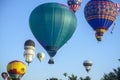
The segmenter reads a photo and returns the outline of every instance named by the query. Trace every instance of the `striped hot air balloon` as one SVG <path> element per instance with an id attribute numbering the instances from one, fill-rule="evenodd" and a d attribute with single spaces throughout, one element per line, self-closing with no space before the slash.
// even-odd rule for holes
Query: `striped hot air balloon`
<path id="1" fill-rule="evenodd" d="M 82 1 L 83 0 L 67 0 L 67 3 L 70 9 L 75 12 L 80 8 Z"/>
<path id="2" fill-rule="evenodd" d="M 100 41 L 102 40 L 102 35 L 103 37 L 104 32 L 106 32 L 115 20 L 117 15 L 118 15 L 118 11 L 115 5 L 115 3 L 114 3 L 110 0 L 90 0 L 86 5 L 84 9 L 84 11 L 85 17 L 87 21 L 93 29 L 95 31 L 95 35 L 97 40 Z"/>
<path id="3" fill-rule="evenodd" d="M 85 68 L 88 73 L 91 69 L 92 65 L 93 64 L 91 60 L 85 60 L 83 63 L 83 65 Z"/>
<path id="4" fill-rule="evenodd" d="M 24 51 L 25 49 L 24 54 L 25 60 L 28 64 L 28 66 L 30 62 L 31 63 L 35 54 L 35 45 L 34 41 L 33 41 L 29 39 L 30 40 L 26 40 L 24 44 Z"/>
<path id="5" fill-rule="evenodd" d="M 120 4 L 116 3 L 115 5 L 118 11 L 118 15 L 120 12 Z"/>

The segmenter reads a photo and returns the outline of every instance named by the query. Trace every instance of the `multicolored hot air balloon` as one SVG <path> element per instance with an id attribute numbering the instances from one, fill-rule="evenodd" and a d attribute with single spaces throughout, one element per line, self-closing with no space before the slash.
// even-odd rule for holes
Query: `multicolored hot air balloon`
<path id="1" fill-rule="evenodd" d="M 115 4 L 116 6 L 119 14 L 120 12 L 120 4 L 117 3 Z"/>
<path id="2" fill-rule="evenodd" d="M 69 10 L 69 8 L 63 4 L 55 3 L 46 3 L 41 5 L 40 5 L 33 10 L 30 16 L 29 22 L 30 26 L 30 28 L 33 34 L 37 40 L 44 48 L 48 53 L 50 57 L 50 60 L 47 62 L 50 64 L 54 64 L 53 58 L 56 54 L 59 49 L 71 38 L 76 28 L 77 22 L 76 16 L 75 15 L 73 11 Z"/>
<path id="3" fill-rule="evenodd" d="M 115 5 L 115 3 L 114 3 L 110 0 L 90 0 L 85 7 L 84 10 L 85 17 L 87 21 L 93 29 L 93 31 L 94 29 L 96 33 L 95 34 L 97 40 L 100 41 L 102 40 L 102 35 L 103 37 L 104 32 L 106 32 L 115 20 L 117 15 L 118 15 L 118 11 Z"/>
<path id="4" fill-rule="evenodd" d="M 24 50 L 25 48 L 24 54 L 25 60 L 28 64 L 28 66 L 30 62 L 31 63 L 33 58 L 35 54 L 34 49 L 35 51 L 35 43 L 31 40 L 27 40 L 24 44 Z"/>
<path id="5" fill-rule="evenodd" d="M 39 53 L 37 54 L 37 58 L 38 58 L 40 62 L 44 59 L 45 55 L 42 51 L 41 53 Z"/>
<path id="6" fill-rule="evenodd" d="M 8 77 L 8 76 L 7 72 L 2 72 L 1 75 L 4 80 Z"/>
<path id="7" fill-rule="evenodd" d="M 89 72 L 93 63 L 91 63 L 93 62 L 89 60 L 85 60 L 83 63 L 83 65 L 85 68 L 87 72 Z"/>
<path id="8" fill-rule="evenodd" d="M 7 67 L 7 71 L 12 80 L 20 80 L 22 77 L 26 72 L 26 65 L 22 62 L 17 60 L 13 60 L 15 61 L 10 61 L 12 62 L 8 63 Z"/>
<path id="9" fill-rule="evenodd" d="M 67 0 L 67 3 L 70 9 L 74 12 L 76 12 L 79 8 L 81 6 L 82 0 Z"/>

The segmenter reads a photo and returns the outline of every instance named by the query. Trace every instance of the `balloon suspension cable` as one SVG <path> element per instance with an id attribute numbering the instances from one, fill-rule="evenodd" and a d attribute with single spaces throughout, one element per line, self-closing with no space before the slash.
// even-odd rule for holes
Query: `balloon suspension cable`
<path id="1" fill-rule="evenodd" d="M 114 23 L 112 27 L 111 33 L 112 35 L 115 25 L 116 25 L 114 21 Z"/>

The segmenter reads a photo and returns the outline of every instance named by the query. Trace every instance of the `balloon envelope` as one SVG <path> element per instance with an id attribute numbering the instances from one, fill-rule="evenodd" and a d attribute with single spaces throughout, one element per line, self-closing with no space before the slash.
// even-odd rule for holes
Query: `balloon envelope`
<path id="1" fill-rule="evenodd" d="M 93 62 L 89 60 L 85 60 L 83 63 L 83 65 L 85 68 L 87 72 L 89 72 L 93 63 L 91 63 Z"/>
<path id="2" fill-rule="evenodd" d="M 119 15 L 120 11 L 120 4 L 117 3 L 115 4 Z"/>
<path id="3" fill-rule="evenodd" d="M 72 11 L 76 12 L 79 8 L 81 6 L 82 0 L 67 0 L 67 3 L 69 7 Z"/>
<path id="4" fill-rule="evenodd" d="M 118 11 L 115 5 L 115 3 L 114 3 L 110 0 L 90 0 L 86 5 L 84 9 L 84 11 L 85 17 L 87 21 L 93 29 L 94 30 L 96 31 L 95 35 L 97 40 L 100 41 L 102 40 L 102 37 L 105 31 L 107 31 L 112 24 L 115 20 L 118 13 Z"/>
<path id="5" fill-rule="evenodd" d="M 1 75 L 3 79 L 6 79 L 8 76 L 7 72 L 2 72 Z"/>
<path id="6" fill-rule="evenodd" d="M 27 40 L 25 41 L 24 46 L 31 46 L 35 47 L 35 45 L 34 41 L 33 41 L 29 39 L 30 40 Z"/>
<path id="7" fill-rule="evenodd" d="M 26 40 L 24 44 L 24 50 L 25 48 L 24 54 L 25 60 L 28 64 L 28 66 L 30 62 L 31 63 L 33 58 L 35 54 L 34 49 L 35 51 L 35 45 L 34 41 L 30 40 Z"/>
<path id="8" fill-rule="evenodd" d="M 61 48 L 72 36 L 76 28 L 77 22 L 76 16 L 75 16 L 73 12 L 69 10 L 69 8 L 62 4 L 56 3 L 46 3 L 41 5 L 40 5 L 33 10 L 30 16 L 29 22 L 30 24 L 30 28 L 33 34 L 37 40 L 45 49 L 48 53 L 50 57 L 54 57 L 59 48 Z"/>
<path id="9" fill-rule="evenodd" d="M 22 76 L 26 73 L 26 65 L 22 62 L 17 60 L 13 60 L 15 61 L 10 61 L 12 62 L 8 63 L 7 67 L 7 71 L 9 75 L 12 79 L 19 79 L 20 80 Z"/>
<path id="10" fill-rule="evenodd" d="M 45 54 L 41 52 L 42 53 L 38 53 L 37 56 L 37 57 L 40 61 L 40 62 L 44 59 L 45 55 Z"/>

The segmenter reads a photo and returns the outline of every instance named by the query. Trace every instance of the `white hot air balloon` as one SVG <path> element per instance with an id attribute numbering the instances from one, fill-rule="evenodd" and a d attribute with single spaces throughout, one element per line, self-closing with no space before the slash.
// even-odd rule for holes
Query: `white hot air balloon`
<path id="1" fill-rule="evenodd" d="M 83 65 L 85 68 L 87 72 L 89 72 L 93 63 L 91 63 L 93 62 L 89 60 L 85 60 L 83 63 Z"/>
<path id="2" fill-rule="evenodd" d="M 27 40 L 24 45 L 24 50 L 25 48 L 24 54 L 25 60 L 28 64 L 28 66 L 30 62 L 31 63 L 35 54 L 35 50 L 34 52 L 35 48 L 35 43 L 31 40 Z"/>
<path id="3" fill-rule="evenodd" d="M 42 51 L 41 53 L 39 53 L 38 52 L 37 57 L 40 61 L 40 62 L 44 59 L 45 55 Z"/>

